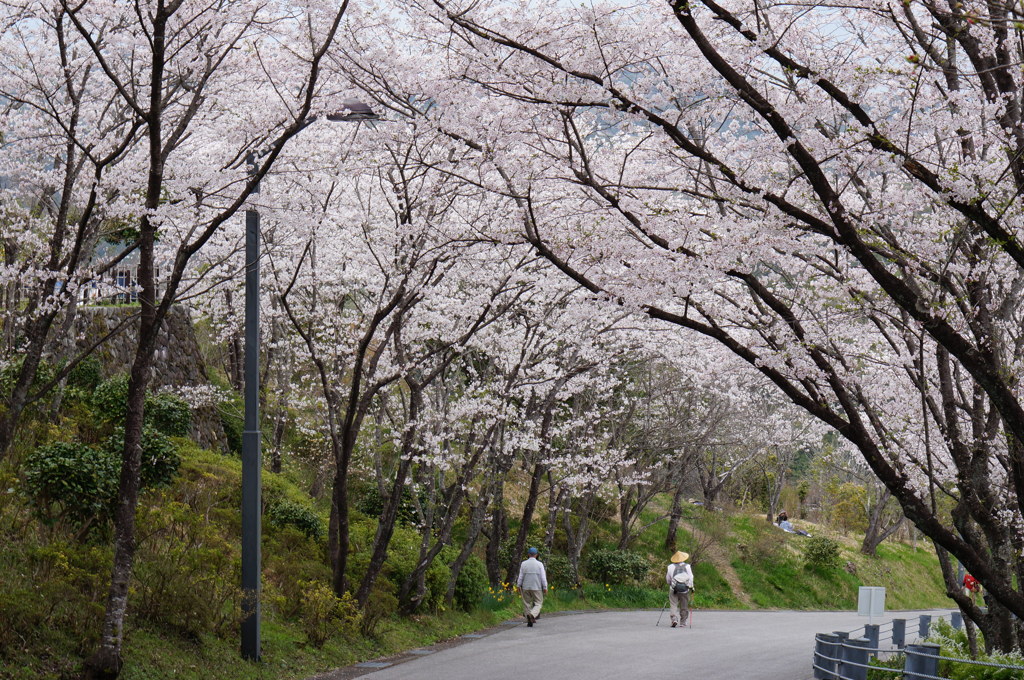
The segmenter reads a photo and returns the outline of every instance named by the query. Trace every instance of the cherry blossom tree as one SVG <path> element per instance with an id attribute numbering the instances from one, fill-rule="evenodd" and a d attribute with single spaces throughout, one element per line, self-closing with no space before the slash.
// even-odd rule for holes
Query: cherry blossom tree
<path id="1" fill-rule="evenodd" d="M 556 2 L 531 4 L 511 13 L 502 2 L 414 2 L 402 35 L 428 76 L 404 70 L 402 56 L 364 78 L 364 87 L 388 98 L 380 80 L 417 94 L 425 113 L 480 162 L 463 177 L 504 197 L 521 218 L 521 234 L 550 262 L 579 285 L 619 306 L 716 340 L 759 372 L 792 402 L 849 440 L 919 529 L 960 561 L 988 588 L 989 612 L 971 608 L 951 585 L 950 593 L 985 630 L 988 643 L 1001 649 L 1021 645 L 1022 631 L 1008 615 L 1024 616 L 1020 579 L 1024 488 L 1024 413 L 1018 396 L 1020 304 L 1022 151 L 1019 20 L 1010 4 L 867 1 L 851 6 L 700 2 L 649 2 L 572 7 Z M 954 501 L 952 518 L 939 511 L 938 494 Z"/>
<path id="2" fill-rule="evenodd" d="M 40 121 L 49 123 L 58 153 L 21 152 L 21 163 L 41 168 L 74 167 L 77 176 L 66 173 L 62 199 L 68 203 L 54 223 L 56 237 L 47 266 L 52 273 L 75 263 L 67 254 L 88 248 L 87 230 L 96 220 L 117 218 L 135 233 L 140 308 L 137 349 L 131 365 L 122 470 L 114 522 L 114 562 L 100 645 L 86 665 L 94 677 L 113 677 L 119 673 L 130 574 L 135 548 L 134 518 L 138 495 L 143 405 L 157 333 L 172 304 L 197 282 L 192 258 L 232 220 L 279 157 L 289 139 L 305 126 L 330 94 L 321 78 L 321 63 L 336 34 L 347 6 L 311 1 L 286 7 L 219 0 L 161 0 L 131 2 L 24 1 L 3 3 L 4 49 L 25 77 L 24 105 L 13 112 L 36 111 Z M 31 63 L 54 72 L 58 80 L 31 76 Z M 83 216 L 74 232 L 66 230 L 72 214 Z M 242 162 L 247 154 L 258 156 L 251 170 Z M 75 115 L 75 100 L 89 104 Z M 89 203 L 103 201 L 104 209 L 98 213 Z M 40 316 L 40 334 L 45 334 L 48 321 Z"/>
<path id="3" fill-rule="evenodd" d="M 123 223 L 124 214 L 118 205 L 125 195 L 114 177 L 140 141 L 141 121 L 97 70 L 77 39 L 70 15 L 58 4 L 45 9 L 32 3 L 3 3 L 1 7 L 4 38 L 0 43 L 0 141 L 0 175 L 4 191 L 0 206 L 3 294 L 3 359 L 10 363 L 11 393 L 3 395 L 6 407 L 0 419 L 0 457 L 7 452 L 24 409 L 44 395 L 76 365 L 78 357 L 71 356 L 60 373 L 37 380 L 43 355 L 52 351 L 61 336 L 68 337 L 76 303 L 83 290 L 132 252 L 133 245 L 110 257 L 94 258 L 98 242 Z"/>

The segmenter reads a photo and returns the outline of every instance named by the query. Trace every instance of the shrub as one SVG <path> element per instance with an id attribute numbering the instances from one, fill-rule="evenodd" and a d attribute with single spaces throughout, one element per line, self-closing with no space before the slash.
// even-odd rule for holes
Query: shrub
<path id="1" fill-rule="evenodd" d="M 630 581 L 637 581 L 643 579 L 652 568 L 647 559 L 641 554 L 626 550 L 618 550 L 600 549 L 590 551 L 584 561 L 584 570 L 588 578 L 602 583 L 613 584 L 620 584 Z"/>
<path id="2" fill-rule="evenodd" d="M 79 390 L 86 393 L 92 393 L 101 381 L 101 365 L 99 360 L 93 356 L 88 356 L 83 359 L 72 368 L 67 377 L 67 386 Z"/>
<path id="3" fill-rule="evenodd" d="M 374 584 L 359 623 L 359 631 L 362 636 L 370 638 L 377 638 L 381 633 L 381 623 L 398 609 L 398 599 L 395 593 L 396 588 L 393 583 L 385 579 L 378 579 Z"/>
<path id="4" fill-rule="evenodd" d="M 488 586 L 488 577 L 485 564 L 482 560 L 474 555 L 471 555 L 462 567 L 456 579 L 454 594 L 454 602 L 456 606 L 465 611 L 472 611 L 481 601 Z"/>
<path id="5" fill-rule="evenodd" d="M 325 530 L 322 520 L 311 507 L 290 500 L 284 499 L 278 501 L 272 505 L 267 513 L 269 522 L 279 527 L 291 526 L 299 530 L 309 538 L 318 541 L 322 540 Z"/>
<path id="6" fill-rule="evenodd" d="M 92 398 L 92 406 L 100 419 L 117 424 L 123 423 L 126 417 L 129 374 L 118 374 L 98 384 L 93 391 Z"/>
<path id="7" fill-rule="evenodd" d="M 35 448 L 25 461 L 25 474 L 26 486 L 34 499 L 36 510 L 44 520 L 51 523 L 65 517 L 77 524 L 87 524 L 95 520 L 102 520 L 109 516 L 117 492 L 119 476 L 119 459 L 108 452 L 78 443 L 59 442 Z"/>
<path id="8" fill-rule="evenodd" d="M 138 533 L 142 538 L 133 572 L 136 592 L 132 606 L 138 616 L 190 635 L 197 635 L 207 632 L 222 636 L 233 633 L 241 616 L 240 564 L 237 544 L 224 533 L 216 518 L 201 508 L 177 501 L 164 492 L 163 497 L 141 505 L 138 516 Z"/>
<path id="9" fill-rule="evenodd" d="M 223 428 L 229 450 L 237 454 L 241 453 L 244 427 L 244 422 L 242 418 L 235 414 L 229 413 L 222 409 L 219 412 L 221 424 Z"/>
<path id="10" fill-rule="evenodd" d="M 514 576 L 521 561 L 527 558 L 527 554 L 520 554 L 515 551 L 516 532 L 512 532 L 512 534 L 501 544 L 498 555 L 499 567 L 503 575 L 509 567 L 513 567 L 513 576 Z M 530 547 L 537 547 L 543 553 L 537 557 L 546 565 L 548 557 L 544 549 L 544 536 L 540 534 L 529 534 L 524 547 L 524 551 Z"/>
<path id="11" fill-rule="evenodd" d="M 69 635 L 73 635 L 80 649 L 88 649 L 96 642 L 103 618 L 111 555 L 109 546 L 103 546 L 57 541 L 45 544 L 36 543 L 34 537 L 21 541 L 10 541 L 0 552 L 0 571 L 3 575 L 3 586 L 0 590 L 0 661 L 0 669 L 12 669 L 3 662 L 25 653 L 26 648 L 40 650 L 53 661 L 57 661 Z M 15 675 L 6 677 L 23 677 L 15 670 Z"/>
<path id="12" fill-rule="evenodd" d="M 804 557 L 806 566 L 818 569 L 837 569 L 840 565 L 840 547 L 836 541 L 822 536 L 816 536 L 809 539 L 804 548 Z"/>
<path id="13" fill-rule="evenodd" d="M 369 485 L 362 494 L 356 505 L 357 510 L 370 517 L 379 517 L 384 511 L 384 499 L 380 494 L 376 485 Z M 397 512 L 397 521 L 404 524 L 413 525 L 418 521 L 416 506 L 409 486 L 404 486 Z M 425 504 L 427 499 L 424 492 L 420 492 L 420 502 Z"/>
<path id="14" fill-rule="evenodd" d="M 166 435 L 183 437 L 188 435 L 192 419 L 191 409 L 185 400 L 175 394 L 164 392 L 151 397 L 147 398 L 145 408 L 145 421 L 158 431 Z"/>
<path id="15" fill-rule="evenodd" d="M 25 355 L 19 355 L 0 367 L 0 398 L 7 401 L 14 387 L 16 380 L 25 360 Z M 56 375 L 55 367 L 45 360 L 40 360 L 35 375 L 31 384 L 30 392 L 36 391 L 40 387 L 53 380 Z"/>
<path id="16" fill-rule="evenodd" d="M 561 588 L 574 588 L 578 586 L 573 579 L 570 562 L 566 556 L 558 554 L 549 554 L 542 560 L 544 564 L 549 585 Z"/>
<path id="17" fill-rule="evenodd" d="M 187 436 L 190 427 L 192 416 L 191 410 L 187 403 L 179 396 L 167 392 L 154 395 L 146 395 L 144 409 L 145 425 L 168 436 Z M 126 419 L 129 376 L 125 374 L 120 374 L 98 384 L 92 394 L 93 409 L 102 420 L 116 424 L 123 424 Z"/>
<path id="18" fill-rule="evenodd" d="M 745 559 L 749 559 L 759 563 L 775 563 L 780 559 L 785 541 L 786 535 L 776 528 L 770 527 L 775 530 L 756 535 L 749 544 L 742 544 L 738 546 Z"/>
<path id="19" fill-rule="evenodd" d="M 985 667 L 946 660 L 939 661 L 938 676 L 952 680 L 1009 680 L 1022 677 L 1020 671 L 996 666 Z M 965 630 L 955 630 L 949 622 L 940 618 L 931 629 L 927 641 L 941 646 L 942 656 L 966 659 L 971 658 L 968 639 Z M 1019 652 L 1000 653 L 995 652 L 991 654 L 981 653 L 976 660 L 985 663 L 999 664 L 1005 666 L 1024 666 L 1024 656 Z"/>
<path id="20" fill-rule="evenodd" d="M 322 549 L 295 527 L 265 532 L 263 553 L 265 557 L 263 570 L 265 587 L 265 600 L 282 618 L 298 621 L 302 611 L 302 583 L 309 581 L 330 583 L 332 574 L 330 565 L 323 559 Z"/>
<path id="21" fill-rule="evenodd" d="M 304 581 L 300 584 L 302 589 L 301 625 L 306 634 L 308 643 L 319 648 L 336 633 L 349 633 L 354 631 L 360 620 L 359 610 L 353 597 L 347 592 L 339 599 L 325 583 Z"/>
<path id="22" fill-rule="evenodd" d="M 170 485 L 177 474 L 181 461 L 177 446 L 166 436 L 155 430 L 147 428 L 143 431 L 141 443 L 142 447 L 140 477 L 142 488 L 151 488 Z M 124 430 L 119 427 L 103 447 L 119 461 L 124 447 Z"/>

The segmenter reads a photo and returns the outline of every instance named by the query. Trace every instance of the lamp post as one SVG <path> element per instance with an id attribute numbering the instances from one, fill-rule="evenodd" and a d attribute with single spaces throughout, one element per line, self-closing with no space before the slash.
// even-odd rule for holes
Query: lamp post
<path id="1" fill-rule="evenodd" d="M 241 576 L 243 594 L 241 634 L 241 654 L 244 659 L 258 661 L 261 656 L 261 436 L 259 412 L 259 351 L 260 339 L 259 324 L 260 290 L 260 216 L 256 208 L 250 205 L 245 212 L 246 224 L 245 253 L 246 260 L 245 281 L 244 398 L 244 428 L 242 436 L 242 490 L 241 513 L 242 517 Z M 342 111 L 325 116 L 327 120 L 333 122 L 354 122 L 378 120 L 379 116 L 365 103 L 350 100 L 342 102 Z M 251 168 L 255 168 L 256 156 L 251 153 L 248 160 Z M 309 118 L 300 130 L 315 122 L 316 118 Z M 252 193 L 259 194 L 258 183 Z"/>

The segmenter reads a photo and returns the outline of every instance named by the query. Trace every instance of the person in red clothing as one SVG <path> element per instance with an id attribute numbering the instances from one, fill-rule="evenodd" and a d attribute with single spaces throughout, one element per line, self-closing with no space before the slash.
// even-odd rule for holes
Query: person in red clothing
<path id="1" fill-rule="evenodd" d="M 981 585 L 970 573 L 965 573 L 963 584 L 965 594 L 973 600 L 976 600 L 981 591 Z"/>

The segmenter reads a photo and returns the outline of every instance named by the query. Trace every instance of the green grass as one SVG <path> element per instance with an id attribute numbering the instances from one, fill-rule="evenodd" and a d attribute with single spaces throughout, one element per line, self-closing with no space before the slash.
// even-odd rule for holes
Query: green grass
<path id="1" fill-rule="evenodd" d="M 832 570 L 806 567 L 802 551 L 806 543 L 806 538 L 780 532 L 777 528 L 756 518 L 739 516 L 733 519 L 731 546 L 734 551 L 731 564 L 739 576 L 744 589 L 756 606 L 763 608 L 855 610 L 860 586 L 886 586 L 886 608 L 894 610 L 952 606 L 946 594 L 935 556 L 931 550 L 890 542 L 879 547 L 877 558 L 859 553 L 859 542 L 833 537 L 840 545 L 840 565 Z"/>
<path id="2" fill-rule="evenodd" d="M 232 607 L 237 595 L 240 463 L 237 458 L 204 451 L 182 439 L 183 464 L 174 486 L 149 492 L 141 499 L 138 522 L 141 534 L 125 648 L 127 680 L 220 678 L 230 680 L 306 678 L 327 670 L 455 637 L 521 615 L 519 595 L 505 591 L 487 592 L 476 611 L 385 617 L 370 638 L 341 627 L 321 648 L 308 643 L 299 606 L 304 600 L 306 583 L 327 583 L 330 576 L 322 544 L 292 528 L 265 522 L 263 660 L 259 664 L 240 662 Z M 886 585 L 888 609 L 948 606 L 933 552 L 893 542 L 882 545 L 875 560 L 858 554 L 854 541 L 841 538 L 841 564 L 850 563 L 855 569 L 807 570 L 800 550 L 805 539 L 782 533 L 759 517 L 710 513 L 688 505 L 676 539 L 681 549 L 694 552 L 700 547 L 695 535 L 716 537 L 717 549 L 694 562 L 696 590 L 691 606 L 701 609 L 775 608 L 812 609 L 854 609 L 858 585 Z M 0 617 L 15 634 L 0 629 L 0 680 L 71 677 L 95 645 L 109 573 L 109 535 L 101 532 L 92 542 L 78 543 L 33 520 L 28 499 L 12 492 L 0 497 L 0 575 Z M 667 520 L 658 504 L 643 513 L 639 525 L 648 527 L 629 548 L 651 567 L 639 582 L 611 583 L 586 582 L 581 589 L 553 587 L 545 600 L 544 612 L 586 609 L 659 609 L 667 603 L 664 571 L 671 551 L 664 547 Z M 392 583 L 407 569 L 417 538 L 409 528 L 398 528 L 380 595 L 393 600 Z M 310 503 L 292 470 L 280 475 L 264 474 L 266 502 Z M 613 518 L 598 522 L 587 550 L 613 549 L 619 537 Z M 362 556 L 375 527 L 372 519 L 354 512 L 352 540 Z M 746 599 L 740 597 L 720 571 L 722 558 L 735 570 Z M 0 489 L 19 487 L 16 475 L 0 467 Z M 204 618 L 196 620 L 193 609 L 206 607 Z M 211 601 L 224 602 L 223 607 L 207 607 Z"/>
<path id="3" fill-rule="evenodd" d="M 163 680 L 171 677 L 186 680 L 251 680 L 255 679 L 298 680 L 363 660 L 390 655 L 455 637 L 497 623 L 500 619 L 491 613 L 482 611 L 475 613 L 447 612 L 431 616 L 395 617 L 385 620 L 377 638 L 337 638 L 329 641 L 320 649 L 305 644 L 304 635 L 291 627 L 272 620 L 265 621 L 262 630 L 262 660 L 257 663 L 240 661 L 237 642 L 204 635 L 198 640 L 185 640 L 171 633 L 152 628 L 134 629 L 127 638 L 125 646 L 125 669 L 121 676 L 122 680 Z"/>

